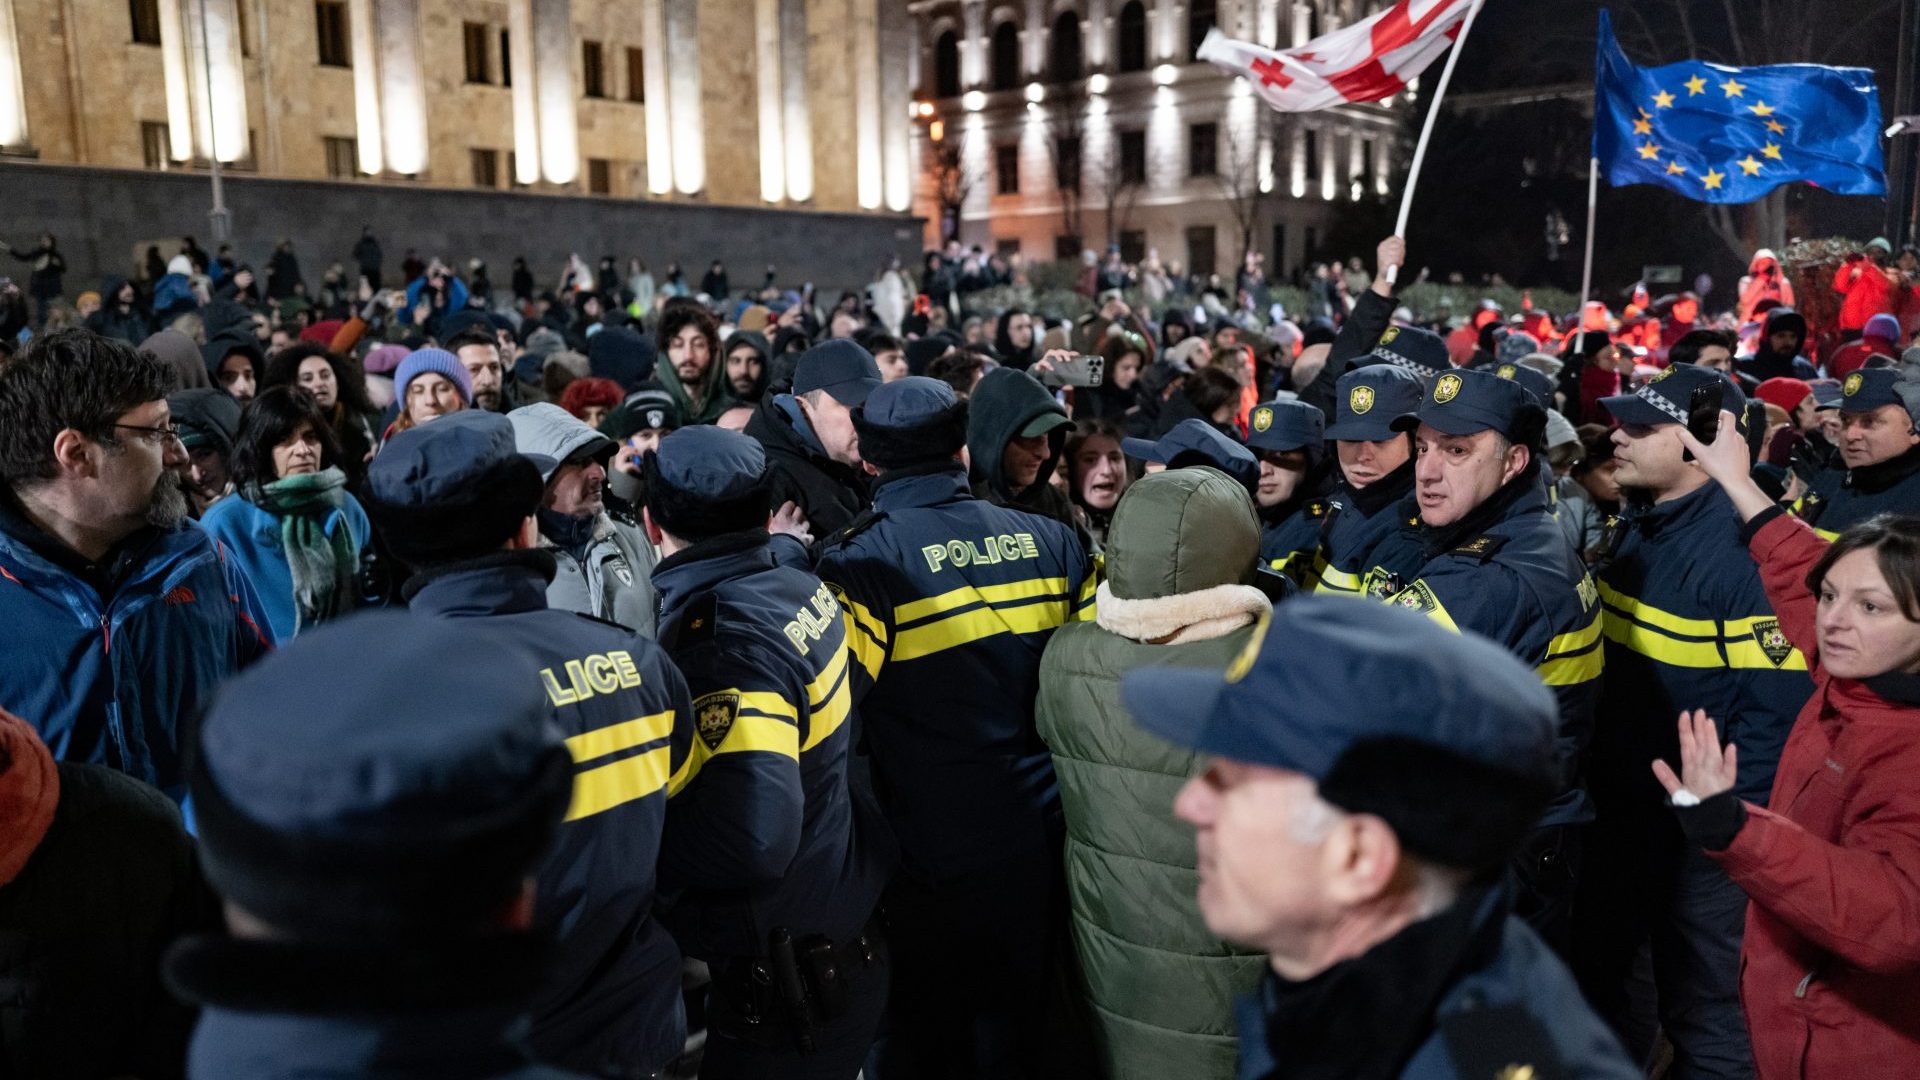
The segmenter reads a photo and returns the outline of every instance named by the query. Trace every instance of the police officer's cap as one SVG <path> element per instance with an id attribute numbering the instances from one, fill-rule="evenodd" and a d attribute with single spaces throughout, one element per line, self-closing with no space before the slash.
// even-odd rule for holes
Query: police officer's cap
<path id="1" fill-rule="evenodd" d="M 1556 785 L 1556 701 L 1531 669 L 1504 649 L 1477 635 L 1456 633 L 1395 604 L 1366 604 L 1328 597 L 1304 597 L 1280 604 L 1225 673 L 1158 665 L 1134 670 L 1122 680 L 1123 701 L 1140 724 L 1176 744 L 1228 759 L 1301 773 L 1315 781 L 1323 798 L 1349 811 L 1374 814 L 1389 822 L 1409 851 L 1435 862 L 1476 870 L 1500 865 L 1530 829 Z"/>
<path id="2" fill-rule="evenodd" d="M 850 408 L 862 404 L 871 392 L 883 384 L 882 376 L 871 353 L 850 339 L 831 339 L 807 350 L 799 356 L 794 370 L 793 393 L 798 397 L 822 389 L 839 403 Z"/>
<path id="3" fill-rule="evenodd" d="M 1492 370 L 1498 377 L 1514 381 L 1529 392 L 1543 409 L 1552 409 L 1555 405 L 1556 384 L 1552 378 L 1537 370 L 1517 363 L 1501 363 Z"/>
<path id="4" fill-rule="evenodd" d="M 1257 489 L 1259 481 L 1259 463 L 1257 458 L 1244 446 L 1201 419 L 1191 418 L 1181 421 L 1156 441 L 1130 437 L 1122 439 L 1123 451 L 1127 456 L 1176 468 L 1197 465 L 1211 466 L 1237 480 L 1251 492 Z"/>
<path id="5" fill-rule="evenodd" d="M 223 897 L 296 939 L 359 943 L 463 936 L 516 895 L 536 866 L 568 803 L 572 766 L 540 688 L 537 661 L 517 646 L 474 634 L 456 622 L 382 611 L 361 614 L 315 628 L 224 684 L 206 716 L 188 774 L 206 872 Z"/>
<path id="6" fill-rule="evenodd" d="M 1392 438 L 1396 432 L 1392 422 L 1403 416 L 1412 414 L 1419 408 L 1423 387 L 1419 378 L 1406 369 L 1391 365 L 1375 364 L 1351 370 L 1336 381 L 1334 422 L 1324 431 L 1326 438 L 1339 441 L 1377 442 Z"/>
<path id="7" fill-rule="evenodd" d="M 1744 419 L 1747 397 L 1735 381 L 1715 369 L 1688 364 L 1678 364 L 1661 371 L 1632 393 L 1601 398 L 1598 402 L 1622 424 L 1640 427 L 1687 423 L 1693 394 L 1701 387 L 1718 385 L 1722 389 L 1722 410 L 1731 411 L 1737 419 Z"/>
<path id="8" fill-rule="evenodd" d="M 1424 381 L 1451 367 L 1445 340 L 1433 332 L 1415 327 L 1389 326 L 1383 333 L 1371 354 L 1374 361 L 1393 365 L 1408 371 Z"/>
<path id="9" fill-rule="evenodd" d="M 967 403 L 944 381 L 921 376 L 909 376 L 876 388 L 862 405 L 852 411 L 852 420 L 859 437 L 862 458 L 883 469 L 901 468 L 920 463 L 952 459 L 965 444 L 968 414 Z"/>
<path id="10" fill-rule="evenodd" d="M 1324 413 L 1315 405 L 1298 401 L 1264 403 L 1252 410 L 1249 419 L 1248 447 L 1255 450 L 1285 452 L 1320 446 L 1325 438 Z"/>
<path id="11" fill-rule="evenodd" d="M 543 472 L 550 471 L 552 462 L 517 453 L 514 427 L 505 416 L 482 410 L 463 410 L 396 434 L 369 465 L 367 510 L 395 556 L 415 567 L 474 557 L 500 548 L 539 506 L 544 489 Z"/>
<path id="12" fill-rule="evenodd" d="M 608 415 L 601 428 L 602 433 L 616 440 L 625 440 L 642 431 L 651 430 L 678 430 L 684 424 L 679 403 L 666 389 L 655 386 L 641 388 L 628 395 L 621 405 Z"/>
<path id="13" fill-rule="evenodd" d="M 1461 369 L 1445 372 L 1433 381 L 1415 414 L 1395 422 L 1396 430 L 1412 430 L 1423 423 L 1452 436 L 1466 436 L 1491 429 L 1517 443 L 1533 444 L 1544 433 L 1545 409 L 1518 381 L 1502 378 L 1490 371 Z"/>
<path id="14" fill-rule="evenodd" d="M 702 424 L 672 432 L 642 458 L 647 505 L 657 525 L 682 539 L 694 540 L 733 531 L 765 527 L 770 489 L 765 456 L 760 443 L 746 434 Z"/>
<path id="15" fill-rule="evenodd" d="M 1850 373 L 1842 380 L 1839 409 L 1844 412 L 1868 412 L 1885 405 L 1906 405 L 1895 389 L 1900 377 L 1899 368 L 1864 368 Z"/>

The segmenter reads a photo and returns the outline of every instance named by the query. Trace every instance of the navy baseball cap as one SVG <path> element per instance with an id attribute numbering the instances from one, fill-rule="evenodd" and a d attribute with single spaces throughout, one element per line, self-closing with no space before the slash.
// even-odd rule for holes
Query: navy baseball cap
<path id="1" fill-rule="evenodd" d="M 1174 468 L 1197 464 L 1214 467 L 1246 486 L 1250 492 L 1257 489 L 1259 481 L 1259 462 L 1252 452 L 1203 420 L 1191 418 L 1178 423 L 1157 441 L 1129 437 L 1122 440 L 1122 449 L 1128 456 Z"/>
<path id="2" fill-rule="evenodd" d="M 1642 427 L 1687 423 L 1693 393 L 1700 387 L 1718 384 L 1723 387 L 1723 409 L 1732 412 L 1745 431 L 1746 396 L 1735 381 L 1717 370 L 1688 364 L 1678 364 L 1661 371 L 1632 393 L 1601 398 L 1598 403 L 1623 424 Z"/>
<path id="3" fill-rule="evenodd" d="M 1824 378 L 1808 381 L 1816 399 L 1816 409 L 1839 408 L 1843 397 L 1841 381 L 1833 379 Z"/>
<path id="4" fill-rule="evenodd" d="M 872 353 L 850 339 L 831 339 L 803 352 L 796 361 L 792 392 L 798 396 L 822 389 L 841 404 L 850 408 L 862 404 L 870 392 L 882 385 L 883 379 Z"/>
<path id="5" fill-rule="evenodd" d="M 1518 383 L 1531 394 L 1542 408 L 1554 408 L 1556 385 L 1552 378 L 1532 368 L 1515 363 L 1501 363 L 1494 368 L 1495 375 Z"/>
<path id="6" fill-rule="evenodd" d="M 1476 634 L 1455 632 L 1417 611 L 1424 586 L 1416 585 L 1386 604 L 1358 603 L 1337 597 L 1305 596 L 1279 604 L 1226 671 L 1158 665 L 1138 668 L 1122 678 L 1122 700 L 1138 724 L 1175 744 L 1232 760 L 1284 769 L 1310 777 L 1328 799 L 1351 810 L 1369 809 L 1335 799 L 1327 782 L 1353 752 L 1386 742 L 1434 754 L 1432 773 L 1445 774 L 1443 751 L 1490 775 L 1517 778 L 1521 783 L 1486 786 L 1540 789 L 1538 802 L 1516 826 L 1522 835 L 1555 782 L 1557 704 L 1533 670 L 1500 646 Z M 1420 835 L 1429 849 L 1466 844 L 1465 863 L 1480 857 L 1474 841 L 1425 830 L 1420 820 L 1439 811 L 1416 803 L 1399 816 L 1381 812 L 1402 835 Z"/>
<path id="7" fill-rule="evenodd" d="M 1461 369 L 1446 372 L 1435 379 L 1416 414 L 1396 420 L 1395 429 L 1405 431 L 1426 424 L 1449 435 L 1465 436 L 1492 429 L 1509 438 L 1514 437 L 1518 420 L 1525 408 L 1542 409 L 1533 394 L 1516 381 L 1502 378 L 1490 371 Z"/>
<path id="8" fill-rule="evenodd" d="M 1371 355 L 1376 361 L 1394 365 L 1412 373 L 1424 381 L 1452 367 L 1445 340 L 1435 333 L 1416 327 L 1389 326 L 1382 334 Z"/>
<path id="9" fill-rule="evenodd" d="M 1373 364 L 1347 372 L 1336 382 L 1334 422 L 1325 429 L 1325 438 L 1340 441 L 1381 442 L 1395 435 L 1394 420 L 1418 411 L 1422 394 L 1420 379 L 1406 368 L 1385 364 Z"/>
<path id="10" fill-rule="evenodd" d="M 1287 452 L 1320 445 L 1325 439 L 1325 416 L 1318 407 L 1301 401 L 1283 401 L 1259 405 L 1250 413 L 1247 446 L 1252 449 L 1279 452 Z"/>
<path id="11" fill-rule="evenodd" d="M 297 939 L 335 940 L 447 938 L 515 894 L 534 868 L 568 804 L 572 765 L 540 686 L 539 662 L 521 646 L 461 623 L 391 610 L 361 613 L 314 628 L 221 685 L 201 728 L 189 778 L 205 870 L 221 895 Z M 311 693 L 315 672 L 352 673 L 321 694 Z"/>
<path id="12" fill-rule="evenodd" d="M 1844 412 L 1867 412 L 1885 405 L 1899 405 L 1905 409 L 1905 403 L 1894 390 L 1900 376 L 1899 368 L 1865 368 L 1849 373 L 1842 381 L 1838 408 Z"/>

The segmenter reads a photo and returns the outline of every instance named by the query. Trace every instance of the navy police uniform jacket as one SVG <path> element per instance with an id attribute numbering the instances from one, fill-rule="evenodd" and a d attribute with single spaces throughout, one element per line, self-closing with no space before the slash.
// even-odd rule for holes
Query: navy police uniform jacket
<path id="1" fill-rule="evenodd" d="M 1675 718 L 1683 710 L 1703 707 L 1740 751 L 1735 792 L 1743 800 L 1766 805 L 1779 757 L 1798 711 L 1812 691 L 1806 658 L 1786 640 L 1772 611 L 1731 501 L 1717 484 L 1709 483 L 1693 493 L 1660 504 L 1630 503 L 1608 527 L 1613 534 L 1613 556 L 1598 569 L 1608 677 L 1602 699 L 1603 730 L 1596 737 L 1596 764 L 1642 788 L 1650 801 L 1663 795 L 1646 764 L 1657 756 L 1678 763 Z"/>
<path id="2" fill-rule="evenodd" d="M 1041 655 L 1054 629 L 1071 620 L 1091 619 L 1097 583 L 1088 559 L 1071 530 L 1054 520 L 973 498 L 958 464 L 897 470 L 880 478 L 871 517 L 840 534 L 820 553 L 820 575 L 838 589 L 851 619 L 850 634 L 866 688 L 861 705 L 862 738 L 870 750 L 877 786 L 901 846 L 906 871 L 927 882 L 949 880 L 1021 857 L 1057 859 L 1063 823 L 1051 755 L 1036 733 L 1034 712 Z"/>
<path id="3" fill-rule="evenodd" d="M 1414 501 L 1403 502 L 1395 521 L 1412 521 L 1399 543 L 1407 550 L 1410 537 L 1422 540 L 1427 559 L 1387 600 L 1426 614 L 1452 629 L 1475 631 L 1501 644 L 1534 668 L 1559 702 L 1559 747 L 1564 789 L 1543 818 L 1542 825 L 1562 825 L 1591 819 L 1590 803 L 1576 785 L 1581 756 L 1590 740 L 1604 659 L 1600 603 L 1584 563 L 1548 510 L 1543 489 L 1534 477 L 1522 475 L 1488 500 L 1505 500 L 1505 507 L 1482 506 L 1494 520 L 1483 528 L 1446 529 L 1446 541 L 1419 524 Z"/>
<path id="4" fill-rule="evenodd" d="M 1326 497 L 1309 501 L 1283 520 L 1263 528 L 1259 555 L 1264 566 L 1301 582 L 1311 572 L 1322 530 L 1334 506 Z"/>
<path id="5" fill-rule="evenodd" d="M 1920 447 L 1915 447 L 1899 457 L 1874 465 L 1851 469 L 1829 469 L 1814 477 L 1811 491 L 1795 505 L 1794 512 L 1830 542 L 1848 527 L 1881 513 L 1920 515 Z"/>
<path id="6" fill-rule="evenodd" d="M 680 951 L 654 916 L 657 867 L 666 820 L 668 782 L 692 757 L 692 715 L 686 683 L 658 646 L 630 629 L 592 617 L 548 608 L 545 592 L 555 569 L 550 552 L 507 552 L 420 576 L 407 584 L 413 612 L 468 621 L 474 632 L 515 642 L 541 661 L 541 683 L 575 765 L 571 803 L 537 881 L 536 917 L 557 942 L 539 991 L 530 1003 L 530 1044 L 541 1059 L 584 1071 L 657 1071 L 682 1051 L 686 1032 L 679 985 Z"/>
<path id="7" fill-rule="evenodd" d="M 1380 545 L 1396 541 L 1402 519 L 1398 504 L 1410 493 L 1414 480 L 1412 459 L 1405 465 L 1358 492 L 1344 484 L 1329 498 L 1331 508 L 1323 527 L 1309 577 L 1302 585 L 1314 591 L 1339 595 L 1360 595 L 1367 572 L 1378 563 Z"/>
<path id="8" fill-rule="evenodd" d="M 804 552 L 776 552 L 775 545 L 798 548 L 796 540 L 743 531 L 708 539 L 663 559 L 652 574 L 662 602 L 661 640 L 685 676 L 694 700 L 695 732 L 691 755 L 672 777 L 661 881 L 677 893 L 665 919 L 687 954 L 709 961 L 767 956 L 770 932 L 781 927 L 797 938 L 818 932 L 840 943 L 858 936 L 873 911 L 894 863 L 891 844 L 870 798 L 849 781 L 853 707 L 852 662 L 840 605 L 816 576 L 787 562 L 803 561 Z"/>

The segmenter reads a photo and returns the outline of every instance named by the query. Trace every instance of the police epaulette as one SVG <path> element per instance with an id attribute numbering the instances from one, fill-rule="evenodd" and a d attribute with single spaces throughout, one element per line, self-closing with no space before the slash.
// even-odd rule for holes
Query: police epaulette
<path id="1" fill-rule="evenodd" d="M 1306 511 L 1309 517 L 1316 518 L 1324 518 L 1328 512 L 1328 507 L 1326 502 L 1320 500 L 1316 500 L 1307 504 Z"/>
<path id="2" fill-rule="evenodd" d="M 1460 554 L 1480 557 L 1482 562 L 1490 560 L 1508 541 L 1508 537 L 1487 534 L 1483 534 L 1457 545 L 1451 550 L 1451 554 Z"/>
<path id="3" fill-rule="evenodd" d="M 821 543 L 819 547 L 822 551 L 845 544 L 880 521 L 886 516 L 884 511 L 869 509 L 859 514 L 847 525 Z"/>
<path id="4" fill-rule="evenodd" d="M 709 592 L 695 597 L 688 605 L 683 616 L 678 622 L 671 642 L 665 643 L 671 648 L 696 645 L 712 640 L 717 632 L 717 619 L 718 599 L 716 594 Z"/>
<path id="5" fill-rule="evenodd" d="M 571 613 L 583 619 L 615 628 L 629 634 L 635 634 L 639 632 L 635 629 L 617 621 L 583 612 L 576 611 Z"/>
<path id="6" fill-rule="evenodd" d="M 1466 1009 L 1447 1011 L 1436 1019 L 1456 1075 L 1490 1080 L 1562 1080 L 1571 1075 L 1558 1050 L 1539 1018 L 1517 1003 L 1490 1004 L 1472 1001 Z"/>

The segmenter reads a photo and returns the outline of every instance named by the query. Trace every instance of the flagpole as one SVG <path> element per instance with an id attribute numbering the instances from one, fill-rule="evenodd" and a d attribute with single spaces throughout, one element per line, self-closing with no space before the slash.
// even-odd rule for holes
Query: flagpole
<path id="1" fill-rule="evenodd" d="M 1584 305 L 1590 298 L 1595 245 L 1595 231 L 1599 161 L 1596 156 L 1590 159 L 1590 172 L 1586 227 L 1585 250 L 1581 290 L 1577 315 L 1581 327 L 1576 343 L 1576 354 L 1583 350 L 1586 333 Z"/>
<path id="2" fill-rule="evenodd" d="M 1474 0 L 1447 59 L 1433 96 L 1414 152 L 1393 235 L 1404 238 L 1417 182 L 1441 103 L 1474 21 L 1485 0 Z M 1397 283 L 1398 265 L 1385 268 L 1385 275 L 1389 284 Z"/>

